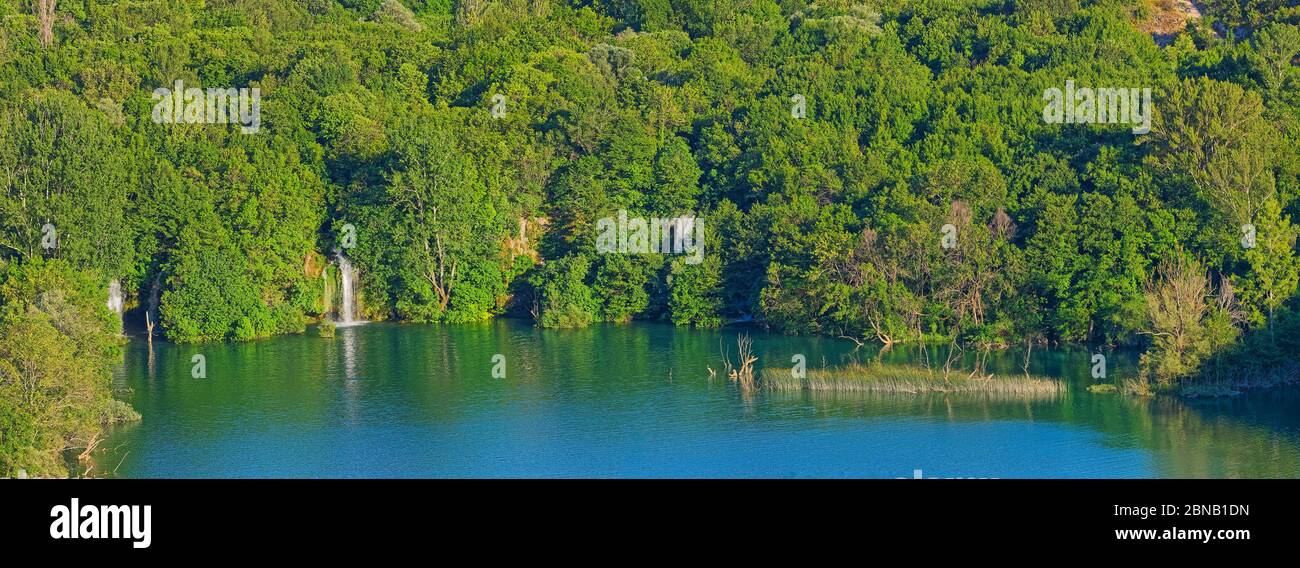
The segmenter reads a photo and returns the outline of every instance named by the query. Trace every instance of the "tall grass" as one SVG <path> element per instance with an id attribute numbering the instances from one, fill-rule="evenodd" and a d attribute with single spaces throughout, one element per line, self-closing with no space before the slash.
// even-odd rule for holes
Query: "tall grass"
<path id="1" fill-rule="evenodd" d="M 815 391 L 916 394 L 925 393 L 992 393 L 1028 396 L 1060 395 L 1066 391 L 1065 382 L 1043 377 L 1029 376 L 964 375 L 949 373 L 937 374 L 922 366 L 891 365 L 851 365 L 843 367 L 807 370 L 805 378 L 795 378 L 789 369 L 764 369 L 760 375 L 763 388 L 782 391 L 806 390 Z"/>

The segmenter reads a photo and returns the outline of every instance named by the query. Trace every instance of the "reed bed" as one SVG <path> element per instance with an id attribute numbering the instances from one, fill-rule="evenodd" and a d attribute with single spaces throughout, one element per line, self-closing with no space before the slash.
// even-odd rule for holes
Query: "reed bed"
<path id="1" fill-rule="evenodd" d="M 774 400 L 791 400 L 826 405 L 825 408 L 843 408 L 846 402 L 849 408 L 869 408 L 881 415 L 887 414 L 887 409 L 906 408 L 911 413 L 906 416 L 935 416 L 939 415 L 968 417 L 988 416 L 992 411 L 1017 417 L 1023 414 L 1007 414 L 1013 411 L 1026 411 L 1028 403 L 1055 404 L 1063 398 L 1065 389 L 1027 394 L 1023 393 L 986 391 L 901 393 L 895 392 L 859 390 L 847 391 L 809 390 L 767 390 L 765 395 Z M 1032 418 L 1032 411 L 1028 412 L 1025 418 Z"/>
<path id="2" fill-rule="evenodd" d="M 940 393 L 969 394 L 979 393 L 1035 397 L 1060 395 L 1065 393 L 1067 387 L 1063 381 L 1037 376 L 1005 376 L 950 373 L 945 375 L 919 366 L 881 366 L 854 365 L 843 367 L 807 370 L 805 378 L 795 378 L 789 369 L 764 369 L 761 374 L 761 383 L 764 388 L 778 391 L 853 392 L 907 394 Z"/>

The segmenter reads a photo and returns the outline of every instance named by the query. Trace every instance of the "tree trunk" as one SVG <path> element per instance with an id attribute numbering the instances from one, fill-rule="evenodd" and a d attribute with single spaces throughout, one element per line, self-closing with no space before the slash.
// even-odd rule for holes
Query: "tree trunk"
<path id="1" fill-rule="evenodd" d="M 57 0 L 35 0 L 34 10 L 38 20 L 39 28 L 38 38 L 43 47 L 50 47 L 53 43 L 53 27 L 55 15 L 55 7 Z"/>

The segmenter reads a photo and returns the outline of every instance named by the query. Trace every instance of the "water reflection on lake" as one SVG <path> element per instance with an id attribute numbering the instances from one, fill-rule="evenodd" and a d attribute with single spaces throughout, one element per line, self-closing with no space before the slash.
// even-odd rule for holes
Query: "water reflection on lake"
<path id="1" fill-rule="evenodd" d="M 1293 388 L 1211 402 L 1089 394 L 1091 361 L 1087 350 L 1033 350 L 1028 372 L 1067 381 L 1070 390 L 1062 397 L 971 396 L 745 392 L 708 369 L 722 371 L 720 348 L 734 347 L 737 330 L 699 331 L 657 324 L 601 325 L 581 330 L 543 331 L 524 321 L 500 320 L 479 325 L 437 326 L 378 324 L 337 329 L 337 337 L 292 336 L 251 343 L 186 345 L 131 343 L 119 379 L 144 421 L 118 429 L 104 445 L 97 469 L 129 477 L 447 477 L 591 476 L 610 477 L 911 477 L 918 468 L 930 477 L 1300 477 L 1300 397 Z M 786 337 L 754 333 L 759 363 L 788 368 L 793 354 L 804 354 L 809 368 L 853 362 L 928 364 L 939 370 L 949 358 L 945 349 L 896 348 L 883 353 L 832 338 Z M 954 366 L 970 368 L 979 359 L 993 374 L 1023 374 L 1023 352 L 966 353 L 954 358 Z M 1133 375 L 1135 359 L 1131 353 L 1107 353 L 1109 381 Z M 190 378 L 190 356 L 206 355 L 207 379 Z M 492 357 L 506 356 L 507 377 L 492 379 Z"/>

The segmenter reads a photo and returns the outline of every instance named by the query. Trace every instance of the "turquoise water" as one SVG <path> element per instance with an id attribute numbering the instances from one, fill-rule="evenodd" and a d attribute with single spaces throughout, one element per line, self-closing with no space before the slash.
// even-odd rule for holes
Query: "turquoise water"
<path id="1" fill-rule="evenodd" d="M 541 330 L 524 321 L 499 320 L 484 324 L 451 326 L 374 324 L 338 329 L 336 337 L 290 336 L 252 343 L 187 345 L 131 343 L 117 385 L 144 418 L 140 423 L 117 428 L 103 445 L 96 469 L 123 477 L 915 477 L 1050 477 L 1295 477 L 1300 475 L 1300 396 L 1286 390 L 1206 403 L 1087 393 L 1092 364 L 1087 350 L 1034 350 L 1029 371 L 1068 382 L 1070 390 L 1062 397 L 967 396 L 746 392 L 721 376 L 721 346 L 734 353 L 737 330 L 699 331 L 658 324 L 602 325 L 582 330 Z M 760 364 L 788 367 L 793 354 L 804 354 L 810 368 L 855 361 L 944 364 L 941 350 L 894 349 L 883 354 L 836 339 L 753 334 Z M 990 372 L 1020 374 L 1023 352 L 988 354 Z M 1110 379 L 1132 374 L 1131 354 L 1109 353 Z M 206 378 L 191 377 L 195 354 L 205 356 Z M 494 356 L 504 355 L 506 378 L 493 378 Z M 965 353 L 965 365 L 982 355 Z"/>

